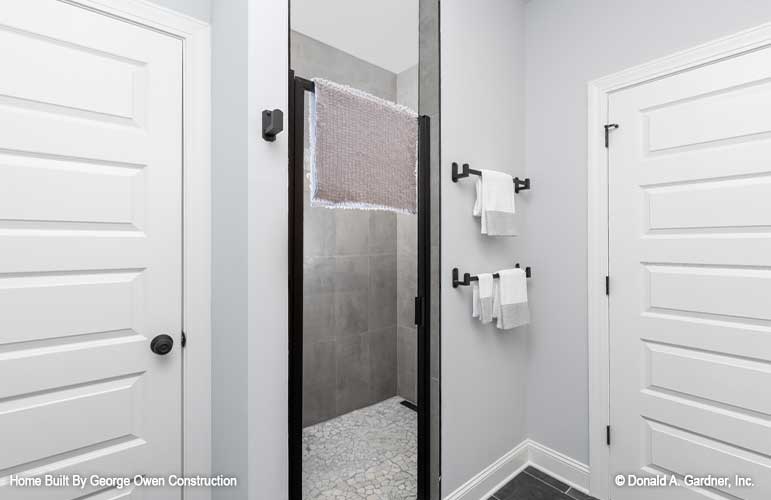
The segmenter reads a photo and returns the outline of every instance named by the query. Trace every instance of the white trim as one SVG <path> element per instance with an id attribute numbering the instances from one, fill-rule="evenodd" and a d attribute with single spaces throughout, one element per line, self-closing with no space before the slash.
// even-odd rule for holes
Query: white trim
<path id="1" fill-rule="evenodd" d="M 588 466 L 559 452 L 534 441 L 528 439 L 529 459 L 530 465 L 538 469 L 559 480 L 573 488 L 585 493 L 589 493 L 589 484 L 590 472 Z"/>
<path id="2" fill-rule="evenodd" d="M 211 80 L 210 57 L 210 25 L 204 22 L 144 0 L 60 0 L 167 33 L 180 39 L 183 44 L 183 222 L 183 329 L 189 341 L 183 351 L 183 411 L 182 420 L 183 442 L 183 474 L 209 476 L 211 472 L 211 223 L 210 84 Z M 208 488 L 192 488 L 184 491 L 184 500 L 209 500 L 212 494 Z"/>
<path id="3" fill-rule="evenodd" d="M 608 111 L 607 106 L 609 94 L 628 87 L 670 75 L 771 45 L 771 22 L 763 25 L 726 37 L 589 82 L 588 87 L 588 155 L 587 159 L 588 177 L 588 321 L 589 389 L 590 461 L 591 467 L 590 490 L 593 496 L 603 500 L 609 498 L 610 460 L 610 451 L 605 442 L 605 427 L 609 422 L 609 321 L 609 302 L 604 289 L 604 281 L 608 268 L 608 181 L 607 177 L 608 163 L 607 151 L 604 147 L 603 126 L 607 123 Z"/>
<path id="4" fill-rule="evenodd" d="M 590 474 L 588 465 L 581 463 L 530 439 L 526 439 L 447 496 L 444 500 L 486 500 L 528 466 L 532 466 L 561 481 L 569 486 L 587 494 Z"/>
<path id="5" fill-rule="evenodd" d="M 444 500 L 487 500 L 491 495 L 525 468 L 528 464 L 528 440 L 525 440 L 469 480 L 447 496 Z"/>

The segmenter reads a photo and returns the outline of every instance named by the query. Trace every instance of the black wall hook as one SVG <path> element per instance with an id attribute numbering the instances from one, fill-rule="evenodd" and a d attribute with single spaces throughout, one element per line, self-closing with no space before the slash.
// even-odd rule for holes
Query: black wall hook
<path id="1" fill-rule="evenodd" d="M 459 286 L 470 286 L 471 282 L 478 281 L 478 276 L 473 276 L 468 273 L 464 273 L 463 280 L 459 280 L 459 271 L 457 267 L 452 269 L 452 284 L 453 288 L 457 288 Z M 525 271 L 526 278 L 531 278 L 531 268 L 526 266 Z M 498 278 L 500 277 L 498 273 L 494 273 L 492 278 Z M 520 268 L 520 264 L 516 263 L 514 268 Z"/>
<path id="2" fill-rule="evenodd" d="M 263 139 L 269 142 L 274 142 L 277 136 L 283 129 L 283 112 L 277 108 L 273 110 L 263 110 L 262 115 L 262 135 Z"/>
<path id="3" fill-rule="evenodd" d="M 459 172 L 459 166 L 457 162 L 452 162 L 452 181 L 457 183 L 458 179 L 469 177 L 471 175 L 481 176 L 481 171 L 470 168 L 469 164 L 466 163 L 462 165 L 462 171 Z M 514 177 L 513 180 L 516 194 L 523 190 L 530 190 L 531 186 L 530 178 L 521 179 L 518 177 Z"/>

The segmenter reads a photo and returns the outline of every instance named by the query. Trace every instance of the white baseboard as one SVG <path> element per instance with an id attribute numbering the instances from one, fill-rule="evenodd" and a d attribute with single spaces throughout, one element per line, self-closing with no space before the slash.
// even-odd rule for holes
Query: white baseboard
<path id="1" fill-rule="evenodd" d="M 484 498 L 485 500 L 529 464 L 527 439 L 473 477 L 445 498 L 444 500 L 479 500 Z"/>
<path id="2" fill-rule="evenodd" d="M 590 475 L 588 466 L 532 440 L 526 439 L 510 451 L 447 496 L 443 500 L 486 500 L 504 485 L 528 466 L 532 466 L 578 490 L 588 494 L 589 479 Z"/>
<path id="3" fill-rule="evenodd" d="M 586 465 L 565 455 L 532 440 L 528 440 L 529 460 L 531 465 L 570 486 L 584 493 L 588 493 L 590 476 L 589 467 Z"/>

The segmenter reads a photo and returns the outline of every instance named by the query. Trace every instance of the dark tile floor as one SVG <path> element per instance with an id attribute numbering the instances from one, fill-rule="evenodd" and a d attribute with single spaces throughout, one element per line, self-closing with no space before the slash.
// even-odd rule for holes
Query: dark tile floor
<path id="1" fill-rule="evenodd" d="M 488 500 L 597 500 L 532 467 L 527 468 L 499 490 Z"/>

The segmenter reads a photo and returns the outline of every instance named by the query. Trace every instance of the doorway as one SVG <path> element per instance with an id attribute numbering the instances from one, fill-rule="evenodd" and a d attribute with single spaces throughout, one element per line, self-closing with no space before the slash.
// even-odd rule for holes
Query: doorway
<path id="1" fill-rule="evenodd" d="M 429 285 L 430 119 L 426 115 L 418 117 L 417 215 L 399 214 L 378 211 L 348 210 L 337 211 L 309 206 L 305 152 L 306 96 L 314 91 L 313 82 L 290 73 L 290 254 L 293 262 L 290 277 L 290 498 L 315 498 L 337 488 L 381 494 L 383 498 L 427 498 L 429 483 L 429 405 L 424 403 L 429 397 L 429 323 L 426 318 L 431 296 Z"/>
<path id="2" fill-rule="evenodd" d="M 413 12 L 414 42 L 410 56 L 391 63 L 381 59 L 379 65 L 351 54 L 351 46 L 339 41 L 336 46 L 313 37 L 326 36 L 295 21 L 297 11 L 308 6 L 293 2 L 293 28 L 290 34 L 291 55 L 289 128 L 290 138 L 290 406 L 290 499 L 314 499 L 335 487 L 358 496 L 367 491 L 379 498 L 429 498 L 431 468 L 429 367 L 431 292 L 430 273 L 431 161 L 431 120 L 427 115 L 418 118 L 417 213 L 412 215 L 382 211 L 339 210 L 311 206 L 308 188 L 308 110 L 316 76 L 333 80 L 418 111 L 419 80 L 416 7 Z"/>

